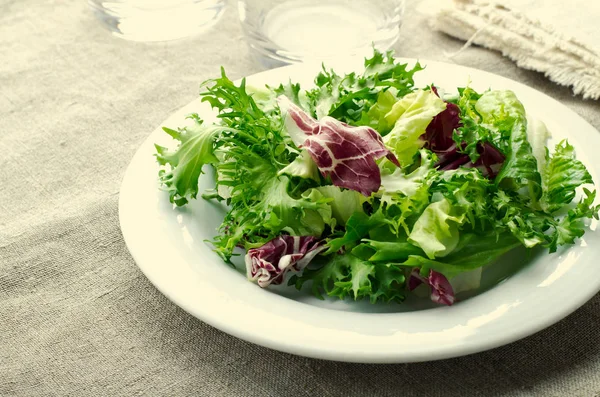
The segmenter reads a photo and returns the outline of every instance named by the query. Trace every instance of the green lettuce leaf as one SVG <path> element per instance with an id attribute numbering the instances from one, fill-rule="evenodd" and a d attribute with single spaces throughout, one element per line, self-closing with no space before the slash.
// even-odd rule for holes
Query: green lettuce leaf
<path id="1" fill-rule="evenodd" d="M 421 162 L 419 166 L 407 174 L 407 168 L 393 167 L 391 174 L 387 168 L 382 169 L 381 178 L 381 186 L 378 193 L 382 195 L 382 201 L 391 203 L 396 196 L 400 195 L 410 197 L 415 196 L 421 187 L 426 184 L 433 175 L 438 173 L 433 166 L 434 161 L 430 151 L 421 148 L 420 155 Z"/>
<path id="2" fill-rule="evenodd" d="M 393 123 L 390 124 L 385 117 L 391 110 L 393 106 L 398 100 L 397 95 L 393 89 L 379 92 L 377 96 L 377 100 L 365 114 L 363 111 L 363 118 L 356 124 L 361 125 L 367 125 L 378 131 L 383 137 L 390 131 L 393 126 Z"/>
<path id="3" fill-rule="evenodd" d="M 321 186 L 313 189 L 319 192 L 322 196 L 330 199 L 329 204 L 331 207 L 333 217 L 337 220 L 337 224 L 344 227 L 352 215 L 356 213 L 364 213 L 362 204 L 365 199 L 359 192 L 352 190 L 343 190 L 336 186 L 328 185 L 330 186 Z"/>
<path id="4" fill-rule="evenodd" d="M 550 133 L 545 124 L 541 120 L 532 117 L 528 117 L 528 122 L 527 129 L 528 139 L 532 147 L 532 153 L 536 159 L 539 173 L 543 176 L 546 165 L 546 161 L 547 143 Z"/>
<path id="5" fill-rule="evenodd" d="M 425 133 L 427 127 L 431 122 L 434 117 L 446 109 L 446 103 L 431 91 L 418 90 L 414 92 L 406 95 L 402 99 L 395 103 L 390 111 L 385 116 L 385 121 L 394 126 L 390 132 L 382 138 L 384 143 L 396 156 L 403 167 L 412 164 L 414 156 L 425 143 L 418 138 Z"/>
<path id="6" fill-rule="evenodd" d="M 586 184 L 594 184 L 591 176 L 583 164 L 575 158 L 574 148 L 565 141 L 561 141 L 556 147 L 554 154 L 550 156 L 546 151 L 545 165 L 542 171 L 542 196 L 538 203 L 514 192 L 500 190 L 492 196 L 492 201 L 496 211 L 497 224 L 496 229 L 506 228 L 525 246 L 529 248 L 540 245 L 548 248 L 550 252 L 555 252 L 560 245 L 574 244 L 576 238 L 581 237 L 584 233 L 584 220 L 598 216 L 598 207 L 594 204 L 595 192 L 584 188 L 585 197 L 573 208 L 569 209 L 568 205 L 573 201 L 576 195 L 577 188 Z M 563 210 L 567 211 L 566 216 Z"/>
<path id="7" fill-rule="evenodd" d="M 455 210 L 447 199 L 429 204 L 429 205 L 417 220 L 412 230 L 409 235 L 408 241 L 421 248 L 430 259 L 447 255 L 455 249 L 459 240 L 459 227 L 465 220 L 464 214 L 454 214 Z"/>
<path id="8" fill-rule="evenodd" d="M 443 258 L 443 261 L 434 260 L 421 256 L 413 255 L 400 265 L 412 268 L 419 267 L 421 275 L 427 275 L 431 269 L 441 273 L 449 279 L 451 279 L 462 273 L 470 271 L 486 265 L 496 260 L 503 255 L 522 244 L 511 234 L 507 233 L 499 235 L 492 233 L 485 235 L 477 235 L 470 233 L 464 233 L 461 237 L 456 250 L 451 254 Z"/>
<path id="9" fill-rule="evenodd" d="M 557 144 L 553 155 L 546 154 L 546 164 L 543 174 L 543 205 L 547 211 L 553 212 L 559 209 L 564 205 L 570 203 L 575 197 L 577 188 L 582 185 L 587 184 L 593 184 L 592 178 L 585 166 L 580 161 L 576 159 L 574 148 L 565 140 Z"/>
<path id="10" fill-rule="evenodd" d="M 307 179 L 311 179 L 317 182 L 320 182 L 319 170 L 316 164 L 308 152 L 304 149 L 302 149 L 297 157 L 289 164 L 279 171 L 278 175 L 283 175 L 294 176 Z"/>
<path id="11" fill-rule="evenodd" d="M 534 201 L 538 200 L 542 195 L 541 178 L 537 168 L 537 162 L 528 139 L 527 130 L 528 123 L 524 107 L 512 91 L 490 91 L 485 93 L 477 100 L 475 107 L 482 118 L 482 122 L 494 127 L 500 132 L 502 137 L 509 136 L 506 147 L 499 144 L 499 148 L 506 156 L 504 165 L 495 179 L 497 185 L 507 186 L 517 190 L 524 186 L 528 186 L 530 195 Z"/>

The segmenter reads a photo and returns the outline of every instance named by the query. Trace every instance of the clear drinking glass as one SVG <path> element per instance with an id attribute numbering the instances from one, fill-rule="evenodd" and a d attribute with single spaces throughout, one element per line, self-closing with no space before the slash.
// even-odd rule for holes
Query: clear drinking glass
<path id="1" fill-rule="evenodd" d="M 325 60 L 342 56 L 368 55 L 374 46 L 381 50 L 389 49 L 398 39 L 404 7 L 404 0 L 238 0 L 239 15 L 249 47 L 262 63 L 268 66 L 286 63 L 295 63 L 313 59 Z"/>
<path id="2" fill-rule="evenodd" d="M 224 10 L 225 0 L 87 0 L 93 12 L 113 34 L 126 39 L 136 41 L 161 41 L 177 39 L 189 36 L 199 32 L 215 23 L 219 18 Z"/>

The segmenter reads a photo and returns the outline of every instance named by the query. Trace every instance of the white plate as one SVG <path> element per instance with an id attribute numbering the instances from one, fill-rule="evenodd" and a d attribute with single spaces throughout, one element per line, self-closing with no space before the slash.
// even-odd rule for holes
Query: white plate
<path id="1" fill-rule="evenodd" d="M 158 189 L 153 143 L 172 145 L 172 140 L 158 128 L 144 143 L 134 157 L 124 177 L 119 204 L 119 213 L 122 232 L 127 245 L 139 267 L 157 288 L 180 307 L 205 322 L 237 337 L 281 351 L 324 359 L 359 362 L 407 362 L 433 360 L 469 354 L 496 347 L 522 338 L 553 324 L 578 308 L 600 290 L 600 267 L 597 262 L 600 234 L 589 230 L 577 245 L 555 254 L 534 256 L 524 268 L 512 273 L 520 258 L 514 255 L 484 272 L 488 284 L 503 279 L 498 285 L 450 307 L 430 307 L 426 299 L 409 301 L 403 304 L 373 305 L 362 302 L 320 301 L 305 292 L 296 292 L 293 288 L 263 289 L 247 281 L 243 272 L 226 266 L 204 241 L 213 239 L 224 212 L 220 205 L 200 199 L 181 209 L 173 209 L 166 194 Z M 545 95 L 519 83 L 486 72 L 450 64 L 424 62 L 428 68 L 416 74 L 417 86 L 424 86 L 432 82 L 448 91 L 472 81 L 471 86 L 479 91 L 489 88 L 514 90 L 529 112 L 544 120 L 553 133 L 554 141 L 567 136 L 596 180 L 600 170 L 600 159 L 594 152 L 600 147 L 600 133 L 572 111 Z M 249 77 L 247 82 L 257 85 L 285 82 L 290 78 L 309 86 L 318 70 L 318 65 L 296 65 L 265 72 Z M 212 117 L 213 112 L 197 99 L 162 124 L 173 128 L 183 125 L 186 113 L 197 112 L 206 117 Z M 203 175 L 200 182 L 200 190 L 211 187 L 211 178 Z"/>

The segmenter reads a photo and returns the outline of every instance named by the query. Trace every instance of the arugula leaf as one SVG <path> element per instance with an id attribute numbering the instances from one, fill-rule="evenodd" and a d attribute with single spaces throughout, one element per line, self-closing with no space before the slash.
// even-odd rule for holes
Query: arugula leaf
<path id="1" fill-rule="evenodd" d="M 509 233 L 503 233 L 499 235 L 493 232 L 485 234 L 463 233 L 455 251 L 451 254 L 444 258 L 444 261 L 461 267 L 465 271 L 477 268 L 491 262 L 504 254 L 520 245 L 519 241 Z"/>

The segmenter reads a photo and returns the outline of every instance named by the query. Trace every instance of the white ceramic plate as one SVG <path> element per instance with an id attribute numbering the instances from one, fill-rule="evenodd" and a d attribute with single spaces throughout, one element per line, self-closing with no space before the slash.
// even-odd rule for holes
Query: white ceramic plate
<path id="1" fill-rule="evenodd" d="M 297 292 L 292 288 L 263 289 L 247 281 L 242 270 L 236 270 L 224 264 L 205 241 L 213 238 L 225 212 L 220 205 L 199 199 L 180 209 L 173 209 L 166 194 L 158 189 L 153 143 L 173 145 L 172 140 L 158 128 L 139 149 L 126 172 L 121 189 L 119 213 L 122 232 L 127 245 L 139 267 L 157 288 L 180 307 L 205 322 L 237 337 L 281 351 L 324 359 L 359 362 L 407 362 L 432 360 L 464 355 L 496 347 L 522 338 L 553 324 L 578 308 L 600 290 L 600 267 L 597 263 L 600 234 L 590 230 L 576 246 L 554 254 L 533 256 L 522 269 L 515 271 L 522 259 L 519 254 L 510 257 L 484 271 L 484 287 L 480 293 L 451 307 L 433 307 L 425 300 L 412 299 L 403 304 L 373 305 L 364 302 L 320 301 L 305 292 Z M 544 120 L 552 132 L 555 142 L 567 136 L 596 180 L 600 172 L 600 159 L 595 152 L 600 146 L 600 133 L 572 111 L 549 97 L 524 85 L 490 73 L 450 64 L 424 62 L 428 68 L 416 75 L 417 87 L 433 83 L 449 91 L 472 81 L 471 86 L 480 91 L 490 87 L 515 91 L 530 113 Z M 248 82 L 253 85 L 274 84 L 291 79 L 309 87 L 318 69 L 318 65 L 297 65 L 268 71 L 249 77 Z M 164 126 L 175 127 L 183 125 L 185 115 L 195 111 L 210 119 L 214 113 L 197 99 L 164 122 Z M 200 190 L 211 187 L 211 177 L 201 176 Z M 343 69 L 353 68 L 348 63 Z"/>

